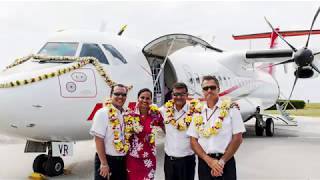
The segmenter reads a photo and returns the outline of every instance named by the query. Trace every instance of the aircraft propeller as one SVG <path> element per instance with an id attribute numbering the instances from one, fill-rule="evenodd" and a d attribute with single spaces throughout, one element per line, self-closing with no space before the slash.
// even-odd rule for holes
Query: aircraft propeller
<path id="1" fill-rule="evenodd" d="M 311 33 L 312 33 L 313 26 L 318 16 L 320 11 L 320 7 L 319 7 L 313 19 L 308 36 L 305 46 L 300 49 L 297 49 L 286 40 L 285 40 L 281 34 L 276 31 L 272 25 L 267 19 L 265 16 L 265 20 L 272 30 L 274 32 L 292 49 L 294 53 L 293 58 L 280 63 L 275 64 L 272 66 L 277 66 L 277 65 L 290 63 L 294 62 L 297 66 L 297 70 L 295 72 L 295 78 L 293 86 L 291 90 L 290 95 L 288 101 L 289 102 L 299 77 L 301 76 L 301 72 L 304 68 L 309 67 L 316 71 L 316 72 L 320 73 L 320 71 L 314 63 L 313 63 L 315 55 L 320 54 L 320 52 L 313 53 L 311 49 L 308 48 Z"/>

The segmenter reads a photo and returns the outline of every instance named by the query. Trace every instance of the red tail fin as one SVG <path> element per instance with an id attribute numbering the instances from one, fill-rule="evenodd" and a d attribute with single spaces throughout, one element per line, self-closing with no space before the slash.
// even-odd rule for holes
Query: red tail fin
<path id="1" fill-rule="evenodd" d="M 278 37 L 277 33 L 275 33 L 274 30 L 271 34 L 270 39 L 271 40 L 270 45 L 270 49 L 276 48 L 275 47 L 277 43 L 276 42 L 276 40 Z M 276 28 L 275 31 L 279 32 L 280 29 L 278 28 Z"/>

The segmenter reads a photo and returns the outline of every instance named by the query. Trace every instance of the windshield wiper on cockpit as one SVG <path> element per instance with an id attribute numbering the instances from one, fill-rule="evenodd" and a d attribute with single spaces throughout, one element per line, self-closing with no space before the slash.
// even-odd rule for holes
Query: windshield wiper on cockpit
<path id="1" fill-rule="evenodd" d="M 37 62 L 41 64 L 46 63 L 63 63 L 63 64 L 75 62 L 75 60 L 71 60 L 65 59 L 61 60 L 53 59 L 32 59 L 32 62 Z"/>

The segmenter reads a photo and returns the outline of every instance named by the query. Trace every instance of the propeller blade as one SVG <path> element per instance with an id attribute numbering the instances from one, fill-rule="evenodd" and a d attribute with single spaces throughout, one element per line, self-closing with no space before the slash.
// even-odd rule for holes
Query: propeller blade
<path id="1" fill-rule="evenodd" d="M 294 52 L 297 52 L 297 49 L 284 39 L 282 35 L 275 30 L 271 24 L 267 19 L 268 18 L 264 17 L 265 20 L 272 30 L 274 32 L 289 46 Z"/>
<path id="2" fill-rule="evenodd" d="M 263 69 L 272 67 L 284 64 L 285 65 L 288 63 L 295 62 L 293 61 L 295 60 L 292 59 L 282 62 L 274 64 L 261 67 L 259 67 Z"/>
<path id="3" fill-rule="evenodd" d="M 314 56 L 320 54 L 320 52 L 315 53 L 313 54 Z"/>
<path id="4" fill-rule="evenodd" d="M 288 101 L 290 101 L 292 95 L 296 84 L 298 79 L 298 76 L 296 76 L 292 89 L 289 97 Z"/>
<path id="5" fill-rule="evenodd" d="M 292 59 L 279 63 L 273 65 L 276 65 L 285 64 L 289 63 L 294 62 L 294 59 Z"/>
<path id="6" fill-rule="evenodd" d="M 283 109 L 286 109 L 289 103 L 290 103 L 291 97 L 293 93 L 294 89 L 298 79 L 298 76 L 296 76 L 295 79 L 292 89 L 290 95 L 285 104 Z M 299 71 L 299 68 L 296 70 Z"/>
<path id="7" fill-rule="evenodd" d="M 296 110 L 296 108 L 291 102 L 287 100 L 288 101 L 286 101 L 281 105 L 281 109 L 285 111 L 288 105 L 289 105 L 290 103 L 291 107 L 294 107 L 292 108 Z M 283 98 L 284 97 L 283 99 L 287 99 L 287 98 L 284 94 L 284 93 L 280 91 L 280 96 L 281 94 Z"/>
<path id="8" fill-rule="evenodd" d="M 312 63 L 310 64 L 312 68 L 320 74 L 320 70 L 316 67 L 318 66 L 316 66 Z"/>
<path id="9" fill-rule="evenodd" d="M 314 17 L 311 25 L 310 30 L 307 41 L 305 47 L 309 47 L 308 46 L 309 41 L 313 26 L 315 22 L 320 11 L 320 7 L 319 7 Z"/>
<path id="10" fill-rule="evenodd" d="M 271 67 L 283 64 L 285 64 L 290 63 L 295 61 L 292 59 L 282 62 L 271 65 L 273 66 Z"/>

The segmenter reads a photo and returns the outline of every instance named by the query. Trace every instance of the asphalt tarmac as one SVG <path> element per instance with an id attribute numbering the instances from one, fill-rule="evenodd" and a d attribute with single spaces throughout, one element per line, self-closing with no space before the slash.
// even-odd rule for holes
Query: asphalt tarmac
<path id="1" fill-rule="evenodd" d="M 244 135 L 244 141 L 240 148 L 236 154 L 237 169 L 238 179 L 243 180 L 312 180 L 320 179 L 320 118 L 296 117 L 298 123 L 298 127 L 289 127 L 281 126 L 282 123 L 277 122 L 274 137 L 256 137 L 254 133 L 254 121 L 250 121 L 246 123 L 246 127 L 247 131 Z M 32 163 L 37 154 L 32 153 L 28 154 L 23 153 L 25 144 L 25 140 L 4 136 L 0 136 L 0 179 L 27 179 L 32 172 Z M 74 146 L 74 156 L 64 158 L 65 168 L 71 171 L 70 174 L 48 179 L 93 179 L 93 161 L 95 150 L 93 141 L 77 142 Z M 163 139 L 159 138 L 157 144 L 157 155 L 158 159 L 157 164 L 156 180 L 164 180 L 163 165 L 164 152 L 163 149 Z"/>

